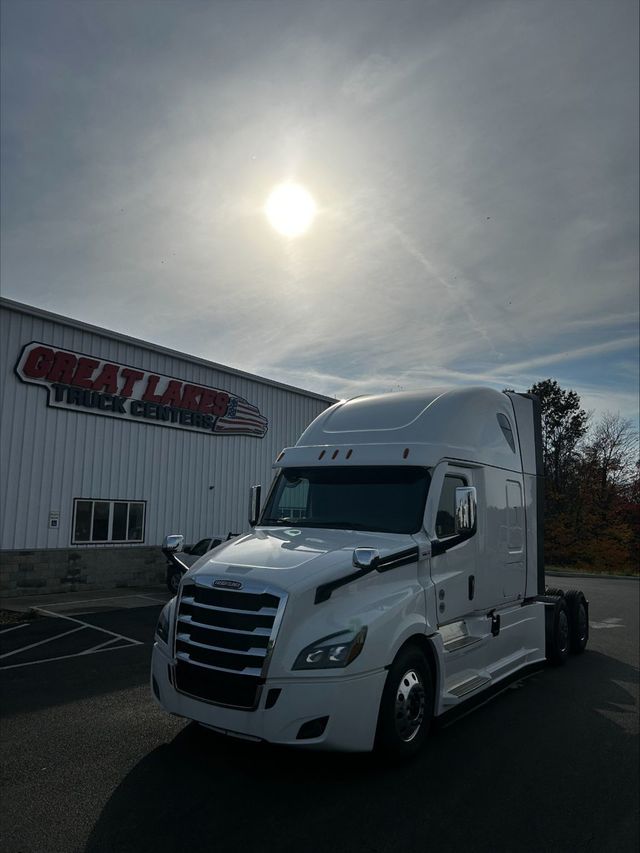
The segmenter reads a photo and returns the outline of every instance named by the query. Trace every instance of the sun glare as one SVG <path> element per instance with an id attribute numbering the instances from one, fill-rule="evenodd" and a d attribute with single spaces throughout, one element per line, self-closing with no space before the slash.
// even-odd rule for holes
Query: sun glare
<path id="1" fill-rule="evenodd" d="M 316 205 L 314 199 L 306 189 L 299 184 L 291 183 L 285 183 L 274 188 L 267 199 L 264 210 L 268 220 L 272 227 L 282 235 L 291 238 L 304 234 L 312 224 L 316 213 Z"/>

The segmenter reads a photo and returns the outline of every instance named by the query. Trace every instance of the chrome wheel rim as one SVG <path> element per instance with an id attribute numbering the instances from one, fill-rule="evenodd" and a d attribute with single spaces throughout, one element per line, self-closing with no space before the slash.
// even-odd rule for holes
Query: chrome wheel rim
<path id="1" fill-rule="evenodd" d="M 395 725 L 396 731 L 401 740 L 405 742 L 410 742 L 417 736 L 425 716 L 426 694 L 421 675 L 415 669 L 410 669 L 401 678 L 396 692 L 395 703 Z"/>

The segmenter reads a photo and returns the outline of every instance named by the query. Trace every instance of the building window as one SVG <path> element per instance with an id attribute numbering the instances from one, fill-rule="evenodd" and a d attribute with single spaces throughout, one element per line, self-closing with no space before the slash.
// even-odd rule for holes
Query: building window
<path id="1" fill-rule="evenodd" d="M 90 543 L 140 543 L 144 541 L 145 503 L 141 501 L 119 501 L 75 499 L 74 506 L 73 544 Z"/>

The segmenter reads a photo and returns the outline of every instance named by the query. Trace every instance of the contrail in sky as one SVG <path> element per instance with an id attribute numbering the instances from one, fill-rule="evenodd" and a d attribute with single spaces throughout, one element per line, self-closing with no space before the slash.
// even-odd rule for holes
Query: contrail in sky
<path id="1" fill-rule="evenodd" d="M 395 235 L 405 250 L 420 264 L 430 277 L 439 282 L 452 299 L 464 312 L 471 326 L 486 342 L 492 353 L 499 358 L 500 354 L 495 349 L 486 329 L 482 327 L 470 311 L 468 304 L 460 295 L 459 289 L 435 270 L 433 265 L 423 253 L 415 245 L 411 238 L 407 235 L 396 225 L 390 223 L 389 228 Z"/>

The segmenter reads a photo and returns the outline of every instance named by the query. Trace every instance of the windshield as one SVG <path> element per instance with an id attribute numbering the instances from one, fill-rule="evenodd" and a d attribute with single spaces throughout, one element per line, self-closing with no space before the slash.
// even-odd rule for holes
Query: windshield
<path id="1" fill-rule="evenodd" d="M 407 466 L 361 467 L 328 467 L 284 468 L 278 476 L 264 510 L 260 523 L 264 525 L 292 525 L 307 527 L 334 528 L 396 533 L 415 533 L 421 528 L 430 478 L 427 469 Z"/>

